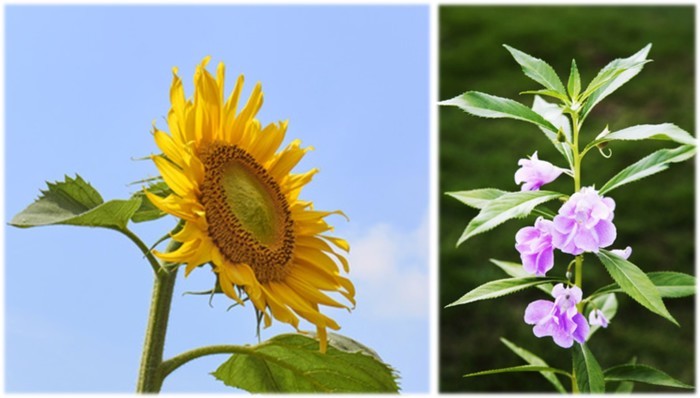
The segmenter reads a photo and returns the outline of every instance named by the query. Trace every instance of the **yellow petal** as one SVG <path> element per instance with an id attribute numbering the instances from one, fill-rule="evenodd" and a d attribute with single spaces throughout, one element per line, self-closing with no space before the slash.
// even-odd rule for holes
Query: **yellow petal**
<path id="1" fill-rule="evenodd" d="M 182 172 L 182 170 L 178 169 L 174 164 L 162 157 L 153 155 L 151 157 L 167 185 L 177 194 L 182 197 L 184 197 L 191 193 L 194 189 L 192 183 Z"/>

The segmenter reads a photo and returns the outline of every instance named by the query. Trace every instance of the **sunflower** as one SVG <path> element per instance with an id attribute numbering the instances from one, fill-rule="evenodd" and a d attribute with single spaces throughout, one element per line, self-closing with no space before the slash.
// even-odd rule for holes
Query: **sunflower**
<path id="1" fill-rule="evenodd" d="M 174 67 L 170 96 L 171 107 L 167 117 L 169 134 L 154 127 L 154 138 L 162 153 L 151 157 L 172 194 L 163 198 L 146 191 L 148 197 L 159 209 L 182 219 L 185 226 L 171 238 L 182 243 L 178 250 L 166 253 L 154 252 L 162 260 L 185 265 L 185 276 L 202 264 L 211 263 L 223 293 L 243 305 L 243 292 L 261 314 L 266 328 L 274 318 L 299 330 L 299 317 L 316 326 L 321 352 L 326 350 L 327 328 L 339 329 L 338 323 L 319 311 L 319 305 L 351 309 L 325 293 L 338 292 L 354 307 L 354 286 L 349 279 L 341 275 L 339 264 L 347 274 L 349 267 L 345 254 L 350 250 L 347 241 L 325 234 L 333 228 L 323 219 L 332 214 L 343 214 L 339 211 L 315 211 L 311 202 L 298 199 L 302 189 L 319 170 L 293 175 L 291 171 L 311 147 L 303 148 L 297 139 L 278 152 L 285 135 L 287 122 L 272 123 L 263 128 L 255 117 L 264 102 L 260 83 L 256 84 L 245 106 L 237 113 L 244 77 L 239 76 L 229 98 L 224 102 L 224 65 L 220 62 L 215 79 L 206 69 L 208 57 L 196 69 L 194 98 L 186 100 L 182 83 Z"/>

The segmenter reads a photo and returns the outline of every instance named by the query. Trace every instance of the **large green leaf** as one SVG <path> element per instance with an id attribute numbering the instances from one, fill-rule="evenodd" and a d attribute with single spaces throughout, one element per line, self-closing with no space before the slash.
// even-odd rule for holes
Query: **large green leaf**
<path id="1" fill-rule="evenodd" d="M 656 151 L 624 169 L 613 177 L 600 188 L 599 193 L 602 195 L 622 185 L 644 178 L 662 171 L 668 168 L 670 164 L 684 161 L 692 157 L 696 151 L 695 146 L 691 145 L 683 145 L 676 148 L 670 149 L 663 149 Z"/>
<path id="2" fill-rule="evenodd" d="M 473 115 L 489 118 L 510 118 L 529 122 L 545 128 L 555 133 L 557 130 L 553 125 L 538 114 L 519 102 L 509 99 L 474 91 L 469 91 L 458 96 L 448 100 L 441 101 L 439 105 L 456 106 Z"/>
<path id="3" fill-rule="evenodd" d="M 694 387 L 675 379 L 664 372 L 649 366 L 643 365 L 624 364 L 610 368 L 604 371 L 604 376 L 606 381 L 630 381 L 670 387 L 689 389 L 693 389 Z"/>
<path id="4" fill-rule="evenodd" d="M 511 54 L 516 61 L 520 64 L 525 75 L 537 82 L 541 84 L 548 89 L 552 90 L 566 96 L 566 91 L 560 79 L 552 67 L 544 61 L 529 55 L 521 51 L 504 44 L 504 46 Z"/>
<path id="5" fill-rule="evenodd" d="M 466 304 L 482 300 L 496 298 L 542 284 L 564 282 L 564 278 L 523 277 L 525 278 L 510 278 L 491 281 L 481 285 L 470 291 L 456 301 L 446 306 L 447 307 Z"/>
<path id="6" fill-rule="evenodd" d="M 551 200 L 564 196 L 563 194 L 551 191 L 522 191 L 507 193 L 489 202 L 479 213 L 476 217 L 471 220 L 465 229 L 457 244 L 459 245 L 468 239 L 476 235 L 487 231 L 499 225 L 508 220 L 515 218 L 521 218 L 530 214 L 536 206 Z"/>
<path id="7" fill-rule="evenodd" d="M 604 67 L 591 82 L 581 95 L 582 99 L 587 99 L 581 113 L 583 120 L 597 103 L 612 93 L 639 73 L 642 69 L 644 64 L 649 61 L 646 59 L 652 44 L 649 44 L 642 49 L 628 58 L 614 60 Z"/>
<path id="8" fill-rule="evenodd" d="M 596 297 L 592 300 L 586 308 L 586 317 L 588 320 L 588 316 L 592 310 L 597 309 L 603 312 L 606 319 L 610 322 L 615 317 L 618 307 L 618 302 L 614 293 L 607 294 Z M 591 325 L 587 339 L 590 339 L 591 337 L 601 326 L 597 325 Z"/>
<path id="9" fill-rule="evenodd" d="M 124 230 L 129 220 L 139 207 L 141 203 L 141 198 L 132 198 L 128 200 L 112 200 L 105 203 L 100 194 L 88 183 L 79 176 L 73 178 L 66 176 L 64 181 L 52 183 L 47 183 L 48 189 L 43 191 L 39 198 L 22 211 L 13 217 L 9 224 L 18 227 L 24 228 L 49 225 L 69 225 L 93 227 L 103 227 Z"/>
<path id="10" fill-rule="evenodd" d="M 521 278 L 532 277 L 533 275 L 524 270 L 522 264 L 518 263 L 505 261 L 494 259 L 490 259 L 490 262 L 497 266 L 507 274 L 512 277 L 517 278 Z M 553 284 L 541 284 L 536 286 L 537 288 L 550 295 L 553 288 Z"/>
<path id="11" fill-rule="evenodd" d="M 695 289 L 696 279 L 694 276 L 677 272 L 661 271 L 651 272 L 646 274 L 649 280 L 654 284 L 661 298 L 678 298 L 690 296 L 695 294 Z M 621 292 L 623 291 L 617 283 L 613 283 L 599 289 L 589 296 L 592 297 L 608 293 Z"/>
<path id="12" fill-rule="evenodd" d="M 655 313 L 678 325 L 677 321 L 671 315 L 666 308 L 657 289 L 650 279 L 636 265 L 609 251 L 600 249 L 597 255 L 611 276 L 624 292 L 646 308 Z"/>
<path id="13" fill-rule="evenodd" d="M 634 382 L 630 381 L 623 381 L 619 383 L 617 388 L 615 389 L 615 393 L 630 393 L 633 391 L 634 387 Z M 635 365 L 637 360 L 637 358 L 636 357 L 632 357 L 630 361 L 626 363 L 630 365 Z"/>
<path id="14" fill-rule="evenodd" d="M 324 393 L 347 392 L 398 392 L 395 371 L 389 366 L 376 358 L 374 352 L 354 341 L 346 338 L 338 339 L 330 338 L 327 353 L 320 353 L 318 341 L 312 338 L 298 334 L 282 334 L 255 346 L 251 346 L 248 353 L 234 354 L 212 374 L 228 386 L 240 388 L 253 393 L 292 392 L 319 392 Z"/>
<path id="15" fill-rule="evenodd" d="M 686 131 L 671 123 L 665 123 L 652 125 L 650 124 L 633 126 L 613 132 L 605 131 L 597 136 L 595 140 L 591 142 L 584 148 L 584 152 L 603 142 L 616 141 L 643 140 L 647 139 L 673 141 L 682 144 L 694 146 L 696 142 L 695 138 Z"/>
<path id="16" fill-rule="evenodd" d="M 605 384 L 603 372 L 599 364 L 591 352 L 585 344 L 575 344 L 572 348 L 572 353 L 573 371 L 579 391 L 583 393 L 601 393 L 605 392 Z"/>
<path id="17" fill-rule="evenodd" d="M 500 340 L 505 345 L 513 352 L 532 366 L 538 366 L 547 368 L 551 368 L 544 360 L 529 351 L 518 346 L 506 339 L 501 337 Z M 553 371 L 540 371 L 543 377 L 553 385 L 557 391 L 563 394 L 567 393 L 567 392 Z"/>

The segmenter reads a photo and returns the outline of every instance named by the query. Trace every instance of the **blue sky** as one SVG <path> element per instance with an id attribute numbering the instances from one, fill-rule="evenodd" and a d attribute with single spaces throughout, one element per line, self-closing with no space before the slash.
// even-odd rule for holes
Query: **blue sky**
<path id="1" fill-rule="evenodd" d="M 228 91 L 238 73 L 246 74 L 246 94 L 261 80 L 266 101 L 258 117 L 263 124 L 289 118 L 287 142 L 295 138 L 315 147 L 295 170 L 321 169 L 301 197 L 313 200 L 317 209 L 342 209 L 351 219 L 333 218 L 337 233 L 351 242 L 351 278 L 356 282 L 358 307 L 351 315 L 341 311 L 328 311 L 343 327 L 340 332 L 373 348 L 401 373 L 403 392 L 429 391 L 429 273 L 428 269 L 429 127 L 429 6 L 8 6 L 5 10 L 5 213 L 6 221 L 34 200 L 45 183 L 77 173 L 93 184 L 106 200 L 127 197 L 139 187 L 126 184 L 157 173 L 151 162 L 132 160 L 157 151 L 149 131 L 153 120 L 164 130 L 172 66 L 178 66 L 189 96 L 192 92 L 192 73 L 205 55 L 212 55 L 211 71 L 222 60 L 227 66 Z M 152 283 L 151 269 L 129 240 L 112 231 L 71 227 L 45 227 L 26 230 L 5 227 L 5 387 L 8 392 L 129 392 L 134 391 Z M 207 290 L 212 284 L 212 275 L 203 269 L 177 281 L 165 357 L 202 345 L 256 343 L 252 308 L 226 310 L 230 302 L 220 297 L 209 308 L 206 297 L 181 295 L 186 291 Z M 190 362 L 165 380 L 164 392 L 232 392 L 208 374 L 227 358 L 218 355 Z M 175 224 L 171 217 L 133 228 L 146 242 L 153 242 Z M 263 331 L 263 340 L 293 329 L 285 324 Z"/>

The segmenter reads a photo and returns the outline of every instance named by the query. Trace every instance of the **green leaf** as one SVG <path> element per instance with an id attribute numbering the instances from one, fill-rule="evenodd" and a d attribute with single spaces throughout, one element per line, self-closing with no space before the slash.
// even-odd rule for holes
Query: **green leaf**
<path id="1" fill-rule="evenodd" d="M 657 289 L 650 279 L 636 265 L 609 251 L 600 249 L 597 255 L 611 276 L 624 292 L 646 308 L 655 313 L 678 325 L 677 321 L 671 315 L 666 308 Z"/>
<path id="2" fill-rule="evenodd" d="M 580 99 L 587 99 L 581 113 L 581 121 L 586 117 L 593 107 L 603 99 L 612 93 L 639 73 L 642 69 L 644 64 L 648 62 L 646 58 L 652 45 L 650 43 L 638 52 L 627 58 L 614 60 L 604 67 L 592 81 L 582 95 Z"/>
<path id="3" fill-rule="evenodd" d="M 464 191 L 446 192 L 446 194 L 473 208 L 481 209 L 494 199 L 495 199 L 508 192 L 502 190 L 490 188 L 485 188 L 483 189 L 479 189 Z"/>
<path id="4" fill-rule="evenodd" d="M 603 372 L 599 364 L 591 352 L 585 344 L 575 344 L 572 348 L 572 353 L 573 371 L 579 391 L 583 393 L 601 393 L 605 392 L 605 384 Z"/>
<path id="5" fill-rule="evenodd" d="M 248 354 L 234 354 L 212 374 L 228 386 L 240 388 L 253 393 L 304 392 L 336 393 L 341 392 L 396 392 L 400 389 L 397 384 L 395 371 L 388 365 L 375 358 L 373 352 L 360 344 L 346 338 L 341 339 L 343 348 L 336 347 L 337 341 L 330 339 L 327 353 L 320 353 L 318 340 L 298 334 L 281 334 L 255 346 L 251 346 Z"/>
<path id="6" fill-rule="evenodd" d="M 527 362 L 529 365 L 550 368 L 548 364 L 542 359 L 529 351 L 514 344 L 506 339 L 501 337 L 500 340 L 505 345 L 513 352 Z M 557 391 L 563 394 L 567 393 L 567 392 L 554 373 L 550 371 L 540 371 L 543 377 L 553 385 Z"/>
<path id="7" fill-rule="evenodd" d="M 683 145 L 673 149 L 663 149 L 656 151 L 624 169 L 604 184 L 598 192 L 602 195 L 622 185 L 644 178 L 662 171 L 668 168 L 671 163 L 676 163 L 684 161 L 695 155 L 695 146 L 691 145 Z"/>
<path id="8" fill-rule="evenodd" d="M 633 126 L 614 132 L 609 132 L 605 131 L 598 136 L 595 140 L 586 145 L 583 152 L 585 152 L 599 144 L 604 142 L 615 141 L 643 140 L 648 139 L 673 141 L 682 144 L 694 146 L 696 142 L 695 138 L 684 130 L 670 123 L 664 123 L 653 125 L 639 125 Z"/>
<path id="9" fill-rule="evenodd" d="M 541 95 L 546 96 L 552 97 L 560 100 L 564 102 L 568 102 L 569 98 L 565 95 L 555 91 L 547 89 L 542 89 L 538 90 L 529 90 L 520 92 L 519 94 Z"/>
<path id="10" fill-rule="evenodd" d="M 499 225 L 508 220 L 515 218 L 521 218 L 530 214 L 536 206 L 564 195 L 560 193 L 551 191 L 522 191 L 507 193 L 489 202 L 479 213 L 476 217 L 471 220 L 465 229 L 457 244 L 459 245 L 468 239 L 476 235 L 487 231 Z"/>
<path id="11" fill-rule="evenodd" d="M 513 100 L 474 91 L 468 91 L 461 95 L 448 100 L 441 101 L 439 105 L 456 106 L 473 115 L 489 118 L 509 118 L 529 122 L 537 125 L 556 133 L 557 129 L 549 122 L 541 116 L 522 104 Z"/>
<path id="12" fill-rule="evenodd" d="M 138 191 L 132 195 L 132 198 L 141 198 L 141 204 L 137 211 L 132 215 L 131 220 L 136 223 L 149 221 L 157 219 L 167 215 L 167 214 L 155 206 L 147 197 L 143 191 Z M 166 197 L 172 192 L 165 182 L 162 181 L 157 183 L 151 184 L 144 189 L 160 197 Z"/>
<path id="13" fill-rule="evenodd" d="M 580 92 L 581 87 L 581 83 L 580 76 L 575 60 L 572 59 L 572 62 L 567 87 L 568 93 L 572 100 L 576 100 Z"/>
<path id="14" fill-rule="evenodd" d="M 633 391 L 634 387 L 634 382 L 628 381 L 623 381 L 622 383 L 621 381 L 615 391 L 617 393 L 630 393 Z M 637 358 L 636 357 L 632 357 L 630 361 L 629 360 L 627 364 L 634 365 L 636 364 Z"/>
<path id="15" fill-rule="evenodd" d="M 649 366 L 643 365 L 638 365 L 627 364 L 615 366 L 604 371 L 605 381 L 630 381 L 670 387 L 689 389 L 693 389 L 694 387 L 673 378 L 664 372 Z"/>
<path id="16" fill-rule="evenodd" d="M 552 67 L 542 60 L 531 56 L 523 52 L 504 44 L 504 46 L 511 54 L 516 61 L 520 64 L 525 75 L 535 81 L 541 84 L 547 89 L 566 95 L 566 91 L 560 79 Z"/>
<path id="17" fill-rule="evenodd" d="M 463 375 L 463 377 L 468 377 L 488 375 L 495 374 L 503 373 L 526 372 L 550 372 L 562 374 L 571 377 L 571 374 L 563 370 L 555 368 L 543 366 L 525 365 L 519 366 L 504 368 L 481 371 L 467 374 Z"/>
<path id="18" fill-rule="evenodd" d="M 446 306 L 447 307 L 466 304 L 482 300 L 496 298 L 500 297 L 532 287 L 542 284 L 551 283 L 558 283 L 566 281 L 562 278 L 523 277 L 525 278 L 510 278 L 491 281 L 481 285 L 470 291 L 456 301 Z"/>
<path id="19" fill-rule="evenodd" d="M 591 311 L 595 309 L 601 310 L 608 321 L 612 321 L 617 312 L 618 306 L 618 302 L 614 293 L 610 293 L 608 294 L 599 296 L 590 301 L 586 309 L 586 318 L 587 320 Z M 591 336 L 602 326 L 596 325 L 591 325 L 587 340 L 590 340 Z"/>
<path id="20" fill-rule="evenodd" d="M 48 225 L 69 225 L 93 227 L 103 227 L 124 230 L 130 218 L 139 207 L 142 201 L 138 198 L 126 200 L 115 200 L 104 202 L 100 194 L 88 183 L 78 176 L 74 179 L 66 176 L 64 181 L 52 183 L 47 183 L 48 189 L 41 191 L 42 195 L 25 209 L 13 217 L 9 224 L 18 227 L 24 228 Z"/>
<path id="21" fill-rule="evenodd" d="M 680 298 L 690 296 L 695 294 L 696 279 L 694 276 L 677 272 L 661 271 L 651 272 L 646 274 L 649 279 L 655 286 L 661 298 Z M 599 289 L 590 295 L 592 297 L 608 293 L 621 292 L 623 291 L 617 283 L 613 283 Z"/>
<path id="22" fill-rule="evenodd" d="M 490 259 L 490 262 L 497 266 L 507 274 L 512 277 L 517 278 L 521 278 L 532 277 L 533 275 L 526 272 L 523 267 L 522 264 L 494 259 Z M 553 284 L 543 284 L 535 286 L 550 296 L 553 288 Z"/>

